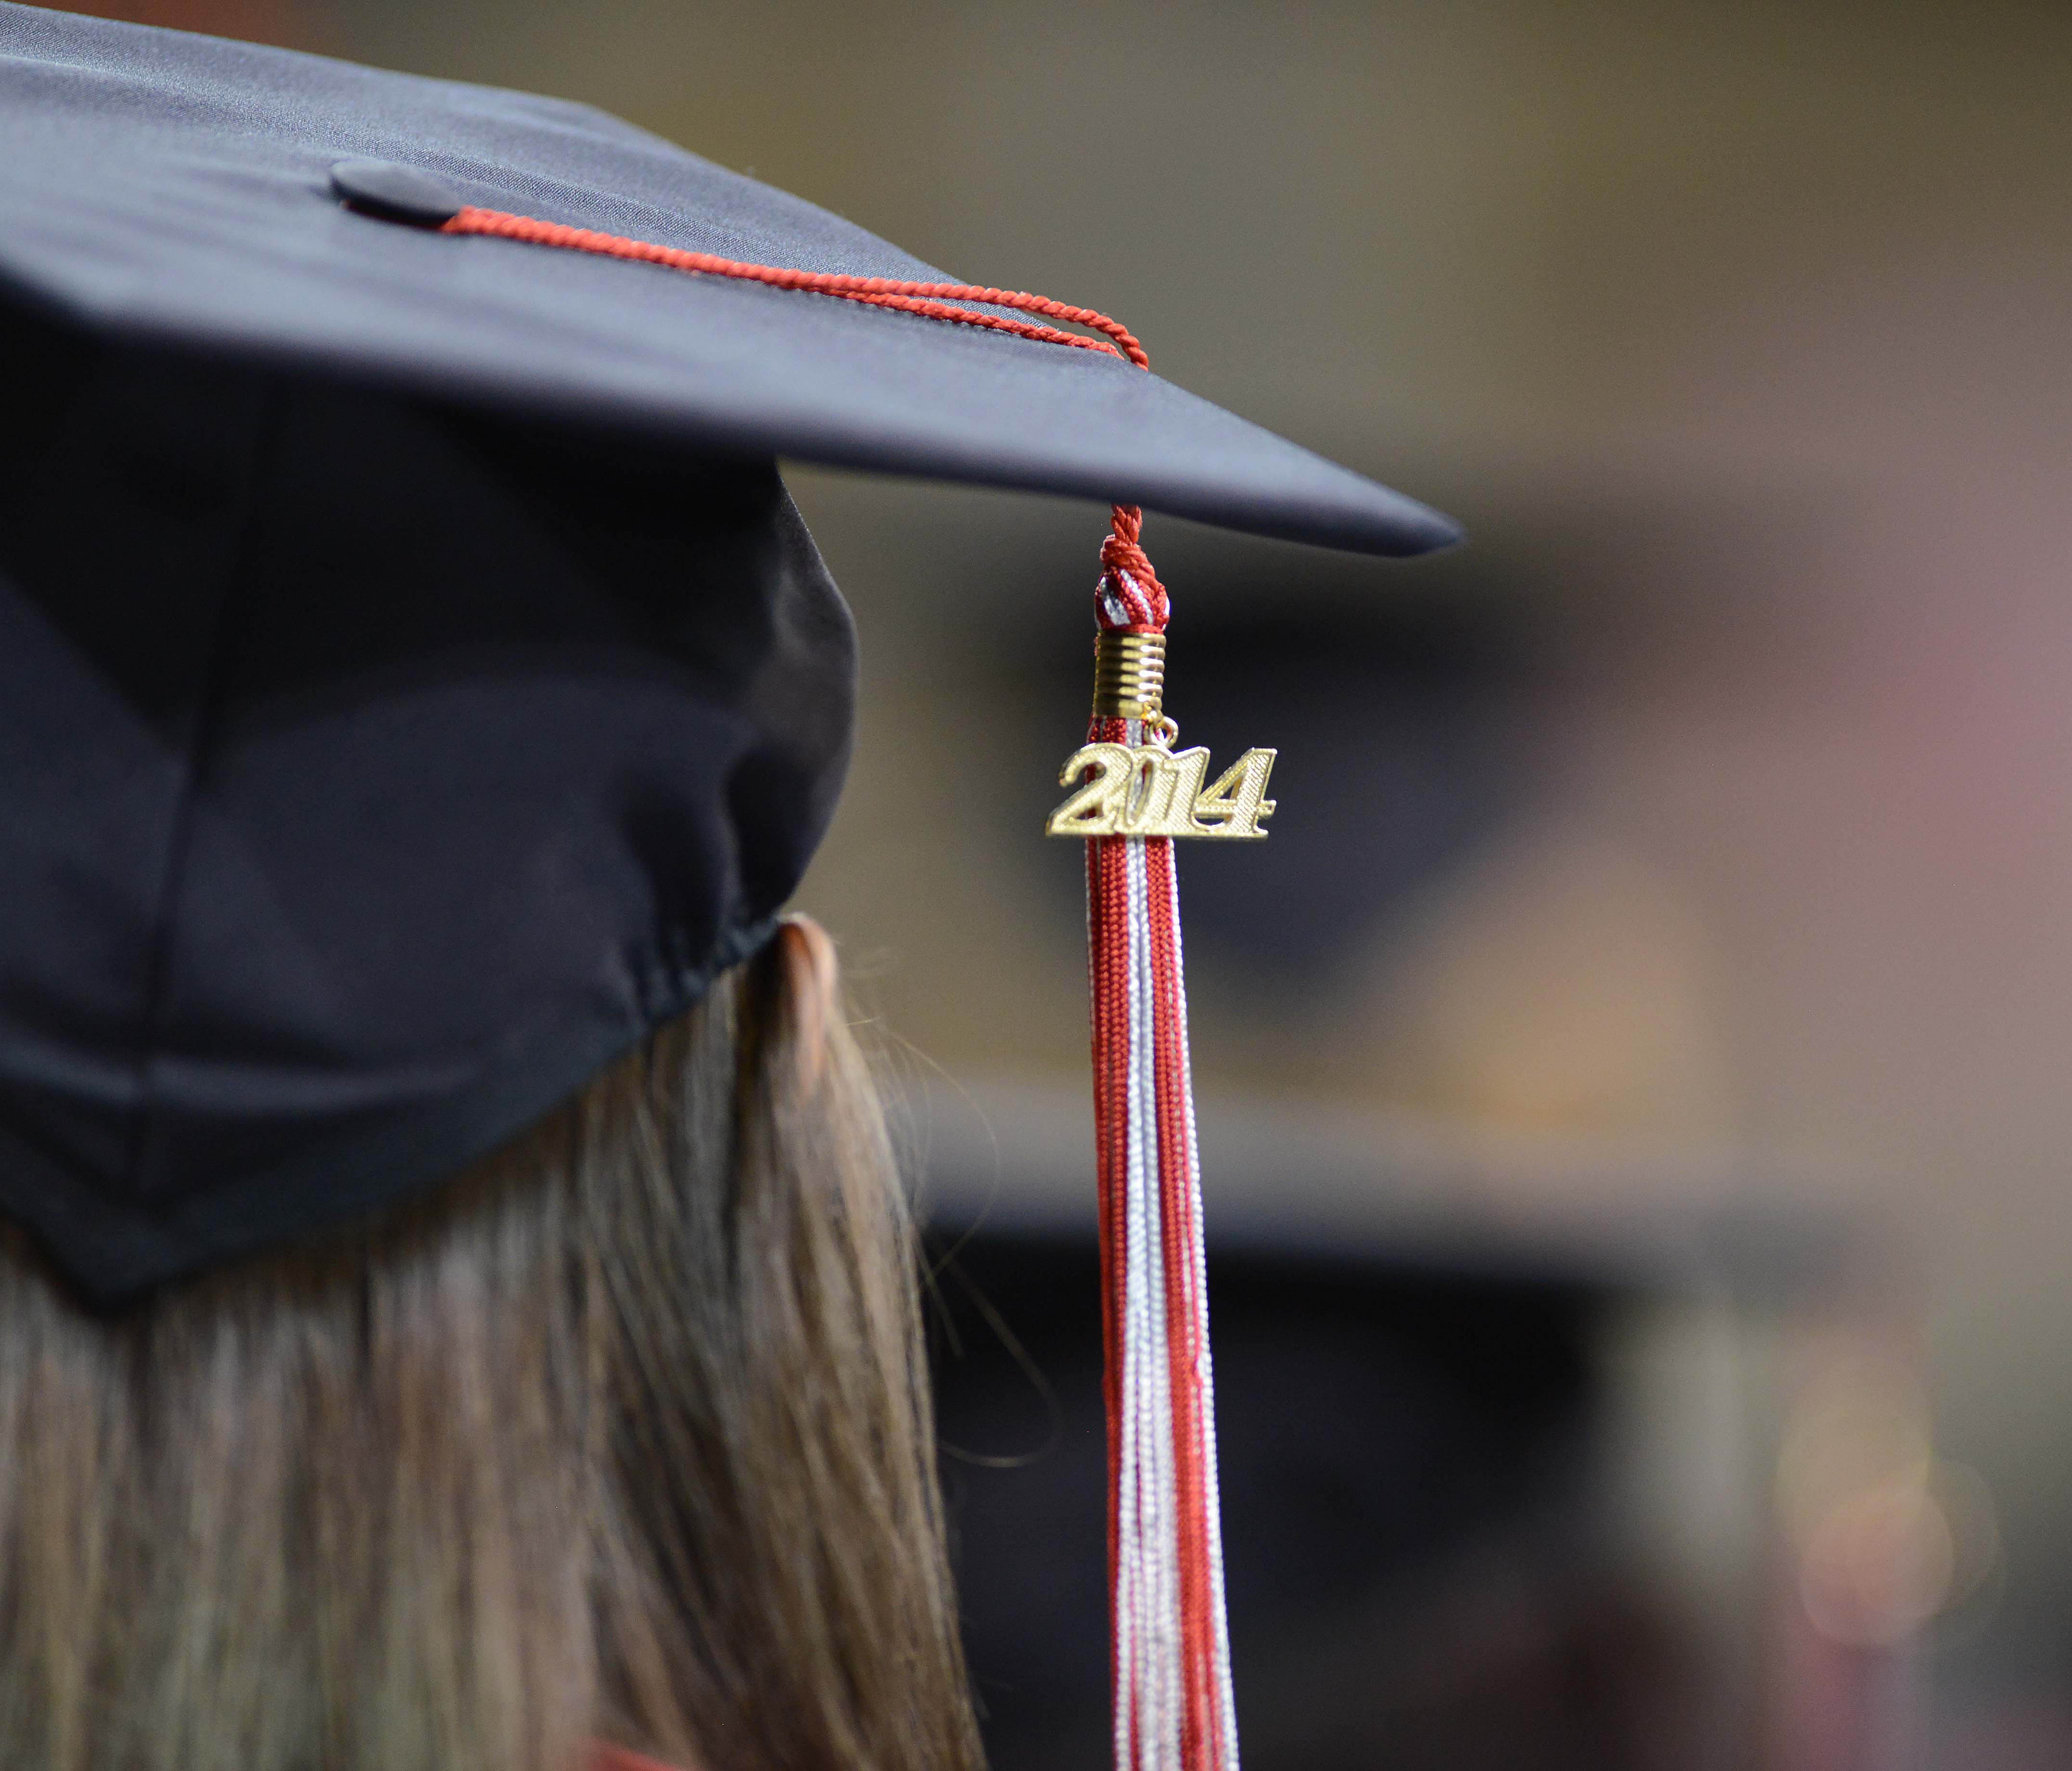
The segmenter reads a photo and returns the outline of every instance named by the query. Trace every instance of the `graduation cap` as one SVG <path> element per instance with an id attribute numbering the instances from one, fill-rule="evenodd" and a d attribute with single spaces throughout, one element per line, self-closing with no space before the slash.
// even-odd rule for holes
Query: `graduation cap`
<path id="1" fill-rule="evenodd" d="M 1410 555 L 1455 538 L 1436 513 L 1160 380 L 1123 327 L 1080 308 L 955 281 L 846 222 L 584 106 L 0 2 L 0 381 L 12 394 L 0 466 L 0 1198 L 88 1298 L 113 1306 L 171 1278 L 325 1228 L 437 1181 L 532 1122 L 764 940 L 826 827 L 850 746 L 854 651 L 848 614 L 775 470 L 775 457 L 1081 496 L 1116 506 L 1098 589 L 1096 718 L 1063 773 L 1053 832 L 1088 840 L 1101 1203 L 1109 1243 L 1120 1748 L 1135 1763 L 1234 1763 L 1215 1533 L 1213 1443 L 1172 839 L 1262 836 L 1271 751 L 1210 776 L 1207 753 L 1177 748 L 1160 696 L 1166 599 L 1138 539 L 1139 508 L 1345 549 Z"/>

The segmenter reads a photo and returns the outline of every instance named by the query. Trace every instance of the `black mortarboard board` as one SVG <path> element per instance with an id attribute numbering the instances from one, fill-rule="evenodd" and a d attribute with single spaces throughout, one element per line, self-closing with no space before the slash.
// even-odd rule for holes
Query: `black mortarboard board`
<path id="1" fill-rule="evenodd" d="M 944 274 L 822 209 L 705 161 L 590 106 L 365 68 L 327 59 L 0 3 L 0 277 L 112 337 L 171 342 L 535 414 L 637 424 L 689 445 L 1134 503 L 1227 527 L 1380 554 L 1416 553 L 1455 538 L 1449 522 L 1415 503 L 1116 360 L 715 279 L 642 274 L 610 261 L 485 242 L 456 243 L 408 226 L 376 227 L 335 202 L 331 175 L 340 160 L 374 159 L 430 173 L 462 201 L 766 265 L 931 281 Z"/>
<path id="2" fill-rule="evenodd" d="M 0 1207 L 33 1229 L 82 1289 L 103 1300 L 343 1218 L 435 1180 L 522 1128 L 755 946 L 824 829 L 849 748 L 853 654 L 847 616 L 775 473 L 775 456 L 1131 502 L 1233 528 L 1379 553 L 1413 553 L 1453 538 L 1436 514 L 1112 358 L 824 298 L 417 226 L 454 199 L 765 265 L 930 281 L 940 275 L 847 223 L 584 106 L 367 69 L 302 55 L 0 3 L 0 370 L 11 393 L 0 466 Z"/>

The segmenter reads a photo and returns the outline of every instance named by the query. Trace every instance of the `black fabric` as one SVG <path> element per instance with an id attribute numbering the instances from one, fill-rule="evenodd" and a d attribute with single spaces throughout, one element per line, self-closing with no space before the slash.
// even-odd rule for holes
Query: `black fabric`
<path id="1" fill-rule="evenodd" d="M 1115 360 L 846 302 L 500 240 L 457 238 L 370 218 L 338 203 L 329 183 L 335 162 L 367 157 L 430 171 L 470 203 L 760 263 L 907 278 L 944 275 L 838 218 L 579 105 L 385 72 L 269 48 L 0 3 L 0 277 L 94 327 L 132 339 L 183 342 L 249 360 L 311 367 L 519 410 L 637 425 L 697 446 L 1129 502 L 1232 528 L 1377 553 L 1415 553 L 1455 538 L 1453 525 L 1425 508 Z"/>
<path id="2" fill-rule="evenodd" d="M 769 462 L 705 457 L 563 426 L 498 422 L 434 404 L 88 339 L 0 309 L 0 380 L 19 394 L 0 452 L 0 1210 L 33 1227 L 84 1291 L 106 1301 L 224 1256 L 322 1227 L 438 1178 L 523 1128 L 753 948 L 796 884 L 830 816 L 850 742 L 854 651 L 848 615 Z"/>

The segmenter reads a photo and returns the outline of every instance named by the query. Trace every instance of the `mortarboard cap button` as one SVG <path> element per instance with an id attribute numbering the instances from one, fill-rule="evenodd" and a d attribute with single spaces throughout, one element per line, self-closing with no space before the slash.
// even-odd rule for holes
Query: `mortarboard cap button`
<path id="1" fill-rule="evenodd" d="M 356 159 L 336 162 L 331 170 L 331 187 L 339 199 L 355 209 L 376 218 L 430 228 L 440 227 L 462 209 L 464 201 L 448 186 L 430 174 L 408 166 L 372 159 Z"/>

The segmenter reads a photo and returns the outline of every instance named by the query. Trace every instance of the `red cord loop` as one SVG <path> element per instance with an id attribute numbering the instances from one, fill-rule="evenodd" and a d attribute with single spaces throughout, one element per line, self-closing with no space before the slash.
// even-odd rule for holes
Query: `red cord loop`
<path id="1" fill-rule="evenodd" d="M 1112 531 L 1101 548 L 1102 574 L 1096 590 L 1096 622 L 1104 631 L 1136 629 L 1163 632 L 1170 618 L 1170 598 L 1139 541 L 1143 522 L 1141 507 L 1118 505 L 1113 507 Z"/>

